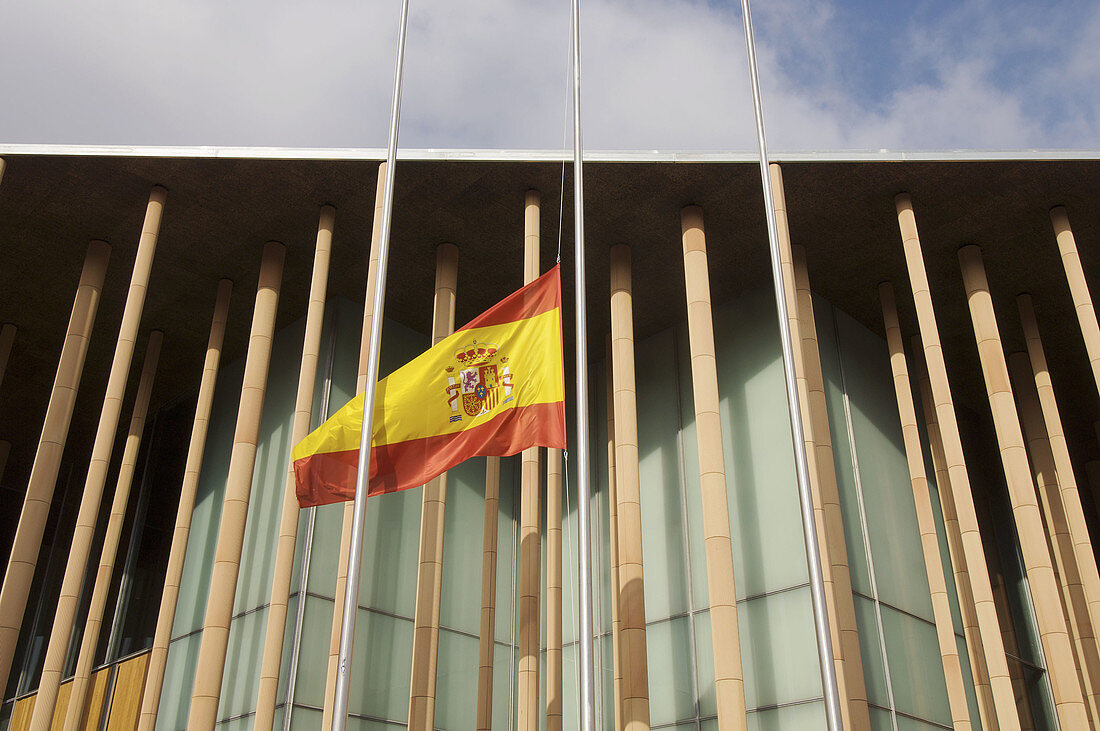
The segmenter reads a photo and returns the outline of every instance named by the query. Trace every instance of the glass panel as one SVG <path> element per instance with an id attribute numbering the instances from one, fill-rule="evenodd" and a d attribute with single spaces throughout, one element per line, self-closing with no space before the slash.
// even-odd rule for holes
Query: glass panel
<path id="1" fill-rule="evenodd" d="M 294 702 L 317 707 L 323 707 L 328 662 L 329 642 L 333 612 L 333 601 L 309 596 L 306 600 L 303 627 L 295 689 Z M 284 658 L 291 643 L 289 634 L 284 643 Z M 282 674 L 284 684 L 289 667 L 289 658 Z M 288 621 L 288 631 L 293 632 L 292 627 Z M 280 701 L 285 698 L 285 694 L 278 697 Z"/>
<path id="2" fill-rule="evenodd" d="M 657 725 L 695 717 L 696 711 L 691 652 L 692 648 L 687 618 L 678 618 L 648 625 L 646 632 L 650 701 L 650 724 Z"/>
<path id="3" fill-rule="evenodd" d="M 230 718 L 254 711 L 258 692 L 259 678 L 259 668 L 262 656 L 266 630 L 267 607 L 233 619 L 230 628 L 217 718 Z"/>
<path id="4" fill-rule="evenodd" d="M 482 569 L 485 469 L 485 458 L 474 458 L 450 470 L 447 475 L 443 565 L 440 621 L 442 625 L 477 635 L 480 631 Z M 474 668 L 478 664 L 475 653 Z"/>
<path id="5" fill-rule="evenodd" d="M 738 612 L 742 660 L 746 678 L 746 702 L 748 708 L 790 703 L 821 697 L 822 691 L 810 596 L 808 586 L 739 603 Z"/>
<path id="6" fill-rule="evenodd" d="M 435 727 L 439 729 L 465 730 L 476 727 L 479 643 L 477 639 L 446 630 L 440 630 L 439 638 L 436 690 Z"/>
<path id="7" fill-rule="evenodd" d="M 857 595 L 853 597 L 860 644 L 861 658 L 868 700 L 872 703 L 888 708 L 891 706 L 887 689 L 885 670 L 881 649 L 874 602 L 864 597 Z"/>
<path id="8" fill-rule="evenodd" d="M 321 727 L 323 712 L 317 710 L 299 707 L 296 706 L 293 710 L 291 717 L 291 731 L 315 731 Z"/>
<path id="9" fill-rule="evenodd" d="M 871 726 L 872 731 L 893 731 L 893 724 L 892 715 L 890 711 L 884 709 L 872 707 L 868 709 Z"/>
<path id="10" fill-rule="evenodd" d="M 672 330 L 666 330 L 636 344 L 636 373 L 641 510 L 646 619 L 650 622 L 686 611 L 689 586 L 684 541 L 677 411 L 676 372 Z"/>
<path id="11" fill-rule="evenodd" d="M 715 309 L 715 329 L 725 465 L 726 463 L 736 583 L 738 597 L 752 596 L 805 583 L 807 574 L 790 429 L 774 305 L 769 290 L 759 290 Z"/>
<path id="12" fill-rule="evenodd" d="M 349 708 L 349 712 L 390 720 L 405 722 L 408 716 L 408 697 L 411 679 L 412 622 L 359 609 L 356 623 L 355 642 Z"/>
<path id="13" fill-rule="evenodd" d="M 515 653 L 513 647 L 497 644 L 494 649 L 493 698 L 493 727 L 505 729 L 513 728 L 514 704 L 513 697 L 516 691 L 515 678 L 517 670 Z"/>
<path id="14" fill-rule="evenodd" d="M 950 726 L 952 722 L 935 626 L 903 614 L 886 606 L 882 606 L 881 611 L 894 694 L 895 708 L 901 712 Z"/>
<path id="15" fill-rule="evenodd" d="M 182 731 L 186 729 L 190 698 L 190 693 L 197 664 L 201 636 L 196 634 L 172 642 L 167 657 L 164 677 L 156 724 L 157 731 Z"/>
<path id="16" fill-rule="evenodd" d="M 933 616 L 911 485 L 909 477 L 887 350 L 881 339 L 845 314 L 835 310 L 843 353 L 853 430 L 856 442 L 870 542 L 873 552 L 879 600 L 932 622 Z"/>
<path id="17" fill-rule="evenodd" d="M 747 718 L 749 731 L 787 731 L 794 729 L 801 731 L 809 731 L 826 728 L 824 706 L 823 702 L 813 702 L 778 708 L 759 711 L 749 713 Z"/>
<path id="18" fill-rule="evenodd" d="M 865 548 L 855 470 L 844 405 L 844 393 L 843 369 L 851 358 L 846 356 L 842 365 L 833 318 L 833 308 L 826 302 L 819 300 L 815 302 L 815 317 L 827 405 L 830 436 L 833 446 L 834 465 L 841 508 L 845 545 L 853 590 L 868 596 L 872 595 L 869 564 Z M 849 376 L 849 389 L 853 385 Z M 860 451 L 860 461 L 864 457 Z"/>
<path id="19" fill-rule="evenodd" d="M 713 650 L 713 641 L 710 620 L 709 611 L 703 611 L 695 614 L 696 656 L 698 684 L 698 701 L 701 716 L 717 715 L 717 706 L 714 675 Z M 741 646 L 745 644 L 742 639 Z"/>

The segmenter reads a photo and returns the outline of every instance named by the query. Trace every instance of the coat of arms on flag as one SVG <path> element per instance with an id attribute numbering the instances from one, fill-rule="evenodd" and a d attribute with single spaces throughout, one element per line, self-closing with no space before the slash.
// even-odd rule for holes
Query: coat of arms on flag
<path id="1" fill-rule="evenodd" d="M 556 266 L 546 274 L 523 287 L 378 383 L 372 440 L 368 495 L 417 487 L 472 456 L 508 456 L 533 445 L 565 449 L 564 388 L 560 307 L 560 268 Z M 299 502 L 304 507 L 353 499 L 363 412 L 363 395 L 359 394 L 292 450 Z"/>

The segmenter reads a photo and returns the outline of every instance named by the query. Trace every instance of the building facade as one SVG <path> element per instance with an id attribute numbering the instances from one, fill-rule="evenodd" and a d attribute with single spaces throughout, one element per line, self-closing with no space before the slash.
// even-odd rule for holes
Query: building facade
<path id="1" fill-rule="evenodd" d="M 361 389 L 366 291 L 377 207 L 378 151 L 0 148 L 0 322 L 1 545 L 8 560 L 0 606 L 0 671 L 6 672 L 4 728 L 319 729 L 327 719 L 347 547 L 345 507 L 284 511 L 291 445 Z M 791 322 L 844 723 L 852 729 L 1083 728 L 1100 724 L 1100 586 L 1094 549 L 1100 503 L 1100 336 L 1089 292 L 1100 275 L 1100 164 L 1094 154 L 924 155 L 787 155 L 774 164 Z M 586 166 L 589 378 L 598 728 L 824 729 L 824 705 L 758 169 L 748 155 L 603 154 Z M 349 728 L 573 728 L 577 726 L 577 457 L 537 450 L 501 459 L 474 458 L 448 473 L 445 482 L 368 501 Z M 386 374 L 560 259 L 563 267 L 567 402 L 573 444 L 571 180 L 560 153 L 412 151 L 398 164 L 381 359 Z"/>

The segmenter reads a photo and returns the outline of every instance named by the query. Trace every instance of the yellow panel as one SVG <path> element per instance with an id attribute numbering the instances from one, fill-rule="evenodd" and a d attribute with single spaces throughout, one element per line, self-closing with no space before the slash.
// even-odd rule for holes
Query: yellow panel
<path id="1" fill-rule="evenodd" d="M 72 681 L 70 680 L 60 685 L 56 700 L 50 731 L 62 731 L 72 688 Z"/>
<path id="2" fill-rule="evenodd" d="M 148 652 L 126 660 L 118 665 L 107 731 L 129 731 L 137 726 L 149 657 Z"/>
<path id="3" fill-rule="evenodd" d="M 88 699 L 85 710 L 84 723 L 78 728 L 87 729 L 98 729 L 106 696 L 110 671 L 109 668 L 103 668 L 91 674 L 90 687 L 87 695 Z"/>
<path id="4" fill-rule="evenodd" d="M 9 727 L 9 731 L 26 731 L 29 727 L 32 713 L 36 698 L 36 694 L 19 699 L 14 705 L 13 711 Z"/>

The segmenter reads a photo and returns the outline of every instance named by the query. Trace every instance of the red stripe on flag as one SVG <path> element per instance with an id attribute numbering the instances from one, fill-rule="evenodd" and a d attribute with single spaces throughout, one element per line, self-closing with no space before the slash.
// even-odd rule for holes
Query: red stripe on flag
<path id="1" fill-rule="evenodd" d="M 555 265 L 551 270 L 498 303 L 456 331 L 505 324 L 532 317 L 560 307 L 560 265 Z"/>
<path id="2" fill-rule="evenodd" d="M 370 464 L 371 477 L 367 495 L 372 496 L 418 487 L 472 456 L 511 456 L 532 445 L 566 449 L 564 402 L 554 402 L 510 409 L 485 423 L 456 433 L 406 441 L 372 448 Z M 346 451 L 314 454 L 294 462 L 299 504 L 302 508 L 353 500 L 358 462 L 358 449 Z"/>

